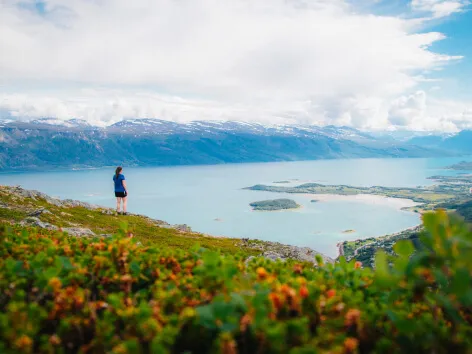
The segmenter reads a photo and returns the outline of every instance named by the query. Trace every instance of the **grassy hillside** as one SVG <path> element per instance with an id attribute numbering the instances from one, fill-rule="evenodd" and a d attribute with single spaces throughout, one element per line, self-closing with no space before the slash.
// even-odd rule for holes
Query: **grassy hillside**
<path id="1" fill-rule="evenodd" d="M 472 233 L 461 221 L 449 219 L 446 213 L 424 214 L 425 233 L 421 240 L 426 247 L 412 256 L 413 246 L 410 241 L 402 241 L 395 246 L 396 257 L 390 257 L 384 253 L 377 254 L 375 272 L 357 262 L 326 264 L 318 256 L 318 266 L 291 260 L 284 262 L 255 258 L 248 262 L 239 254 L 216 252 L 199 247 L 151 246 L 139 245 L 124 229 L 114 237 L 70 237 L 59 231 L 2 226 L 0 234 L 0 353 L 7 353 L 336 353 L 470 353 L 472 349 Z"/>
<path id="2" fill-rule="evenodd" d="M 265 255 L 278 258 L 292 258 L 314 262 L 314 256 L 320 253 L 305 247 L 299 247 L 264 241 L 223 237 L 217 237 L 191 231 L 187 225 L 170 225 L 163 221 L 154 219 L 141 215 L 130 214 L 125 216 L 116 214 L 115 210 L 72 200 L 60 200 L 36 191 L 25 190 L 18 187 L 0 186 L 0 224 L 21 224 L 30 227 L 38 227 L 49 230 L 61 230 L 72 235 L 84 235 L 111 236 L 126 227 L 127 234 L 144 245 L 151 245 L 159 247 L 168 247 L 188 250 L 193 247 L 196 243 L 208 249 L 231 254 L 240 254 L 245 257 L 260 255 Z M 325 262 L 334 262 L 329 257 L 320 254 Z"/>
<path id="3" fill-rule="evenodd" d="M 110 235 L 116 233 L 123 227 L 137 240 L 145 243 L 149 243 L 159 246 L 174 247 L 184 249 L 188 249 L 198 242 L 204 247 L 211 249 L 221 249 L 227 252 L 240 252 L 251 255 L 260 253 L 260 251 L 242 245 L 240 240 L 228 238 L 215 238 L 196 233 L 182 231 L 168 227 L 165 222 L 156 220 L 139 215 L 118 215 L 109 209 L 103 208 L 91 209 L 85 206 L 66 207 L 61 205 L 53 205 L 44 199 L 27 197 L 17 193 L 10 187 L 0 186 L 0 202 L 10 208 L 1 208 L 0 222 L 6 223 L 23 221 L 30 215 L 43 209 L 46 211 L 40 213 L 39 217 L 42 222 L 51 224 L 60 228 L 77 227 L 89 229 L 98 235 Z"/>

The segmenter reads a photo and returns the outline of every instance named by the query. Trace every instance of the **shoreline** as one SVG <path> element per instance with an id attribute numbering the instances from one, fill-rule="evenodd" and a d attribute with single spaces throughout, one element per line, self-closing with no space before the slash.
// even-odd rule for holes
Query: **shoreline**
<path id="1" fill-rule="evenodd" d="M 351 201 L 364 203 L 369 204 L 388 206 L 393 207 L 398 210 L 412 212 L 412 211 L 405 209 L 421 205 L 423 203 L 414 202 L 413 200 L 405 198 L 396 198 L 390 197 L 374 194 L 355 194 L 351 195 L 329 194 L 324 194 L 304 193 L 302 195 L 313 200 L 317 200 L 317 202 L 342 201 Z"/>
<path id="2" fill-rule="evenodd" d="M 317 202 L 344 201 L 351 201 L 375 205 L 389 206 L 396 210 L 415 214 L 415 212 L 409 209 L 423 204 L 406 198 L 396 198 L 373 194 L 359 194 L 349 195 L 327 194 L 319 194 L 307 193 L 302 195 L 308 198 L 317 200 Z M 377 239 L 395 236 L 404 232 L 416 229 L 421 223 L 416 225 L 399 231 L 395 233 L 373 236 Z M 334 259 L 337 259 L 344 255 L 343 243 L 347 240 L 336 242 L 336 255 Z"/>

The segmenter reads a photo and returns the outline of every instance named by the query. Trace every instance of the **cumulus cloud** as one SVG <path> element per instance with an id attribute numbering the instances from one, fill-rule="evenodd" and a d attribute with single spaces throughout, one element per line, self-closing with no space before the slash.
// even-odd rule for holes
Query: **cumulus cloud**
<path id="1" fill-rule="evenodd" d="M 426 106 L 426 93 L 423 91 L 418 91 L 413 94 L 408 96 L 403 96 L 393 101 L 390 108 L 389 113 L 389 121 L 392 125 L 397 126 L 403 126 L 401 127 L 409 126 L 416 120 L 420 120 L 424 117 Z"/>
<path id="2" fill-rule="evenodd" d="M 439 18 L 446 17 L 454 13 L 458 12 L 462 12 L 470 2 L 469 0 L 412 0 L 411 6 L 414 10 L 427 12 L 431 14 L 433 18 Z"/>
<path id="3" fill-rule="evenodd" d="M 412 102 L 407 98 L 402 108 L 401 97 L 426 79 L 427 73 L 461 58 L 431 51 L 429 46 L 445 37 L 437 32 L 418 33 L 414 31 L 410 21 L 397 17 L 357 13 L 353 7 L 343 0 L 179 0 L 132 1 L 122 0 L 47 0 L 40 3 L 32 0 L 4 0 L 0 6 L 0 79 L 4 89 L 0 99 L 0 108 L 17 117 L 33 116 L 77 117 L 102 125 L 127 117 L 152 117 L 182 121 L 200 119 L 230 119 L 313 124 L 346 124 L 361 128 L 374 128 L 392 124 L 408 124 Z M 444 15 L 452 2 L 465 3 L 461 1 L 413 0 L 412 5 L 415 9 Z M 30 88 L 34 85 L 43 87 L 37 91 Z"/>

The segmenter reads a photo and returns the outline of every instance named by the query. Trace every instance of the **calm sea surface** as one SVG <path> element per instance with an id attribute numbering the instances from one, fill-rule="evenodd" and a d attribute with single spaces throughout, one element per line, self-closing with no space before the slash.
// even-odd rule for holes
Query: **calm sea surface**
<path id="1" fill-rule="evenodd" d="M 173 224 L 188 224 L 193 230 L 215 235 L 254 238 L 310 247 L 331 256 L 336 256 L 336 243 L 342 240 L 372 237 L 398 231 L 419 224 L 418 214 L 398 210 L 395 206 L 377 202 L 367 202 L 356 200 L 336 200 L 311 203 L 308 196 L 249 191 L 241 188 L 257 184 L 270 184 L 275 181 L 288 180 L 295 184 L 309 182 L 363 186 L 381 185 L 386 186 L 411 186 L 428 185 L 432 183 L 427 177 L 439 174 L 443 175 L 457 173 L 440 168 L 462 160 L 460 158 L 435 159 L 371 159 L 327 160 L 299 162 L 237 164 L 202 166 L 139 168 L 125 168 L 123 172 L 127 180 L 129 192 L 128 210 L 163 220 Z M 70 198 L 112 207 L 115 203 L 112 178 L 113 169 L 96 169 L 92 170 L 28 173 L 0 174 L 0 184 L 19 185 L 28 189 L 35 189 L 60 198 Z M 256 212 L 251 210 L 249 202 L 274 198 L 287 197 L 296 200 L 303 208 L 294 211 Z M 344 234 L 343 230 L 354 229 L 356 233 Z"/>

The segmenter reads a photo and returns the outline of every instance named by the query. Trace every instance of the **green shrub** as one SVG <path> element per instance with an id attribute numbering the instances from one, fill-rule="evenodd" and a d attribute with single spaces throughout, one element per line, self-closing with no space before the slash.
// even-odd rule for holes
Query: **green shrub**
<path id="1" fill-rule="evenodd" d="M 400 241 L 395 245 L 396 258 L 382 253 L 377 254 L 375 270 L 364 268 L 357 262 L 347 262 L 343 259 L 334 265 L 313 265 L 293 262 L 273 262 L 258 258 L 246 265 L 240 255 L 226 255 L 196 247 L 189 252 L 176 249 L 139 246 L 123 232 L 112 238 L 79 238 L 6 228 L 0 233 L 0 353 L 298 353 L 472 353 L 472 234 L 461 221 L 451 219 L 443 212 L 423 215 L 426 232 L 420 237 L 425 247 L 412 255 L 413 247 L 410 241 Z"/>

